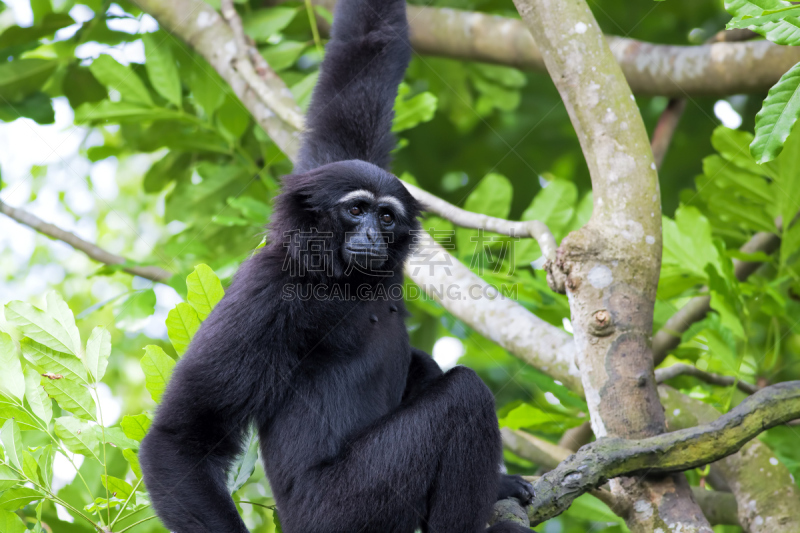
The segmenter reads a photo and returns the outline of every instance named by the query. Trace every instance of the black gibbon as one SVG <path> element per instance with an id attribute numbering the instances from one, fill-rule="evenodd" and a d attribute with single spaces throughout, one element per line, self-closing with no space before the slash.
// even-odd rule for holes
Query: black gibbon
<path id="1" fill-rule="evenodd" d="M 295 173 L 285 177 L 269 229 L 270 243 L 242 265 L 226 295 L 203 324 L 176 368 L 140 452 L 142 471 L 157 514 L 171 531 L 182 533 L 244 533 L 248 532 L 226 487 L 226 470 L 242 448 L 242 438 L 252 424 L 259 431 L 262 456 L 284 531 L 290 533 L 472 533 L 484 531 L 495 500 L 512 496 L 528 502 L 533 488 L 519 477 L 500 475 L 501 444 L 492 393 L 472 370 L 459 366 L 444 374 L 430 356 L 409 346 L 402 295 L 386 289 L 403 283 L 403 266 L 418 228 L 419 205 L 396 177 L 386 171 L 395 142 L 391 132 L 393 102 L 411 56 L 404 0 L 340 0 L 318 83 L 308 113 L 308 123 Z M 337 297 L 315 292 L 313 297 L 300 297 L 305 288 L 338 287 Z M 492 533 L 531 531 L 504 521 L 489 528 Z"/>

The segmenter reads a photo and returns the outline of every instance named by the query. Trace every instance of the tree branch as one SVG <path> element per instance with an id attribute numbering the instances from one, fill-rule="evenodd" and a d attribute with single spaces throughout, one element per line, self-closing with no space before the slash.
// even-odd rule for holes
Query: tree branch
<path id="1" fill-rule="evenodd" d="M 121 267 L 121 270 L 133 275 L 159 282 L 166 282 L 173 274 L 156 266 L 142 266 L 130 265 L 126 258 L 111 253 L 73 234 L 45 221 L 26 211 L 8 205 L 0 200 L 0 212 L 19 223 L 27 226 L 38 232 L 66 243 L 85 254 L 94 260 L 109 265 L 128 265 Z"/>
<path id="2" fill-rule="evenodd" d="M 565 104 L 590 171 L 594 196 L 594 211 L 587 225 L 563 239 L 555 261 L 545 265 L 554 290 L 560 289 L 562 281 L 569 297 L 577 356 L 594 432 L 599 439 L 607 435 L 629 438 L 651 437 L 667 429 L 653 377 L 650 337 L 661 255 L 661 212 L 656 168 L 645 127 L 628 84 L 585 0 L 513 0 L 542 53 L 548 71 Z M 637 504 L 625 521 L 634 533 L 651 532 L 665 523 L 688 532 L 706 532 L 710 526 L 693 499 L 686 479 L 678 474 L 659 479 L 621 480 L 611 484 L 613 493 Z M 552 506 L 565 496 L 553 487 L 547 490 L 557 498 L 544 507 Z"/>
<path id="3" fill-rule="evenodd" d="M 747 394 L 752 394 L 758 391 L 758 387 L 738 379 L 734 377 L 711 373 L 703 371 L 691 365 L 680 363 L 664 368 L 660 368 L 655 371 L 656 382 L 661 383 L 682 375 L 686 375 L 695 377 L 709 384 L 720 386 L 727 386 L 736 385 L 738 389 Z"/>
<path id="4" fill-rule="evenodd" d="M 551 443 L 523 431 L 504 428 L 501 430 L 504 446 L 520 457 L 531 461 L 548 471 L 554 469 L 563 461 L 570 457 L 575 451 Z M 693 487 L 693 495 L 712 525 L 738 525 L 737 510 L 737 503 L 733 494 L 710 491 L 697 487 Z M 605 503 L 610 510 L 622 518 L 626 518 L 631 511 L 630 503 L 623 499 L 617 497 L 609 491 L 602 488 L 589 490 L 590 494 Z M 532 517 L 536 515 L 534 506 L 528 506 Z M 535 483 L 538 477 L 529 481 Z"/>
<path id="5" fill-rule="evenodd" d="M 747 533 L 774 533 L 780 531 L 800 531 L 800 491 L 786 466 L 776 459 L 774 452 L 757 438 L 746 444 L 739 452 L 713 464 L 711 470 L 720 472 L 727 482 L 737 501 L 739 521 Z M 719 412 L 710 405 L 681 393 L 663 384 L 659 389 L 660 399 L 666 410 L 670 429 L 680 429 L 709 423 L 719 418 Z"/>
<path id="6" fill-rule="evenodd" d="M 637 440 L 628 440 L 616 438 L 604 438 L 587 445 L 561 462 L 556 468 L 540 477 L 534 484 L 536 497 L 528 514 L 534 526 L 562 513 L 580 495 L 603 484 L 610 479 L 622 476 L 639 476 L 680 472 L 717 461 L 737 452 L 746 443 L 767 429 L 800 417 L 800 381 L 780 383 L 763 389 L 746 399 L 738 406 L 712 423 Z M 642 512 L 637 507 L 635 515 Z"/>
<path id="7" fill-rule="evenodd" d="M 782 75 L 800 60 L 800 48 L 776 45 L 768 41 L 740 42 L 717 42 L 694 46 L 677 46 L 653 44 L 621 37 L 606 36 L 607 41 L 633 92 L 638 95 L 661 95 L 671 97 L 718 96 L 765 91 L 777 82 Z M 454 9 L 422 7 L 408 5 L 412 45 L 418 53 L 466 60 L 479 61 L 541 71 L 545 69 L 545 63 L 539 50 L 524 23 L 520 20 Z M 331 10 L 336 0 L 313 0 Z M 327 30 L 327 24 L 321 20 L 320 27 Z"/>
<path id="8" fill-rule="evenodd" d="M 402 182 L 406 187 L 423 206 L 425 210 L 436 214 L 458 226 L 474 229 L 482 229 L 493 232 L 514 237 L 530 237 L 537 240 L 544 257 L 549 260 L 554 259 L 557 245 L 553 235 L 545 224 L 539 221 L 511 221 L 464 210 L 420 188 L 408 183 Z"/>

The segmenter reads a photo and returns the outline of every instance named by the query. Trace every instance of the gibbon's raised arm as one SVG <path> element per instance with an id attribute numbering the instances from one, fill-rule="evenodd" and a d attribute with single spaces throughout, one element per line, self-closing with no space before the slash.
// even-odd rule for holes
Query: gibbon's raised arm
<path id="1" fill-rule="evenodd" d="M 338 161 L 360 159 L 387 169 L 395 140 L 391 132 L 394 102 L 410 58 L 411 50 L 409 42 L 405 0 L 340 0 L 336 5 L 330 41 L 327 45 L 319 79 L 307 115 L 307 130 L 294 173 L 302 173 L 322 165 Z"/>

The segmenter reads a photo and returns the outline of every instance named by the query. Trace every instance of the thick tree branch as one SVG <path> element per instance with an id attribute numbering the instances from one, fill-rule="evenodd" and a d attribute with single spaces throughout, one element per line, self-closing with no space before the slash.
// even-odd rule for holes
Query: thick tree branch
<path id="1" fill-rule="evenodd" d="M 73 234 L 45 221 L 26 211 L 8 205 L 0 200 L 0 212 L 19 223 L 27 226 L 38 232 L 66 243 L 85 254 L 96 261 L 109 265 L 128 265 L 121 267 L 121 270 L 133 275 L 159 282 L 165 282 L 173 275 L 169 272 L 156 266 L 144 266 L 130 265 L 128 260 L 123 257 L 113 254 Z"/>
<path id="2" fill-rule="evenodd" d="M 599 487 L 608 480 L 621 476 L 637 476 L 680 472 L 717 461 L 737 452 L 748 442 L 767 429 L 800 417 L 800 381 L 782 383 L 765 388 L 744 400 L 740 405 L 711 423 L 637 440 L 628 440 L 616 438 L 604 438 L 587 445 L 561 462 L 557 467 L 539 478 L 533 485 L 537 496 L 532 505 L 534 509 L 528 513 L 534 526 L 563 512 L 581 494 Z M 634 514 L 641 513 L 637 507 Z"/>
<path id="3" fill-rule="evenodd" d="M 563 461 L 570 457 L 575 451 L 546 441 L 523 431 L 505 428 L 501 430 L 504 446 L 519 456 L 535 463 L 548 471 L 554 469 Z M 693 487 L 693 495 L 712 525 L 738 525 L 737 508 L 737 503 L 733 494 L 710 491 L 697 487 Z M 591 495 L 602 501 L 618 516 L 626 518 L 631 511 L 631 504 L 623 499 L 617 497 L 609 491 L 601 488 L 589 490 Z M 537 513 L 534 506 L 528 506 L 532 517 Z M 530 480 L 534 484 L 538 478 Z"/>
<path id="4" fill-rule="evenodd" d="M 546 265 L 553 288 L 560 290 L 562 279 L 569 299 L 579 364 L 595 435 L 600 439 L 608 435 L 629 438 L 650 437 L 666 430 L 663 411 L 659 405 L 650 349 L 653 311 L 661 259 L 661 211 L 656 167 L 644 125 L 630 89 L 585 0 L 513 0 L 542 53 L 548 71 L 565 104 L 590 171 L 594 196 L 594 211 L 588 224 L 562 241 L 557 260 Z M 659 479 L 649 478 L 640 483 L 631 479 L 616 480 L 611 486 L 614 493 L 636 503 L 635 511 L 625 519 L 633 533 L 650 532 L 666 524 L 687 532 L 706 532 L 711 528 L 694 501 L 686 479 L 678 474 Z M 554 487 L 548 489 L 555 499 L 546 508 L 565 496 Z"/>
<path id="5" fill-rule="evenodd" d="M 701 370 L 691 365 L 680 363 L 664 368 L 660 368 L 655 371 L 656 382 L 661 383 L 682 375 L 686 375 L 695 377 L 709 384 L 720 386 L 729 386 L 736 385 L 739 390 L 748 394 L 753 394 L 759 389 L 756 386 L 740 380 L 734 377 L 710 373 Z"/>
<path id="6" fill-rule="evenodd" d="M 766 91 L 790 68 L 800 60 L 800 48 L 776 45 L 767 41 L 741 42 L 718 42 L 695 46 L 679 46 L 652 44 L 626 38 L 607 36 L 607 41 L 633 92 L 640 95 L 658 95 L 677 97 L 710 95 L 715 96 Z M 524 69 L 545 70 L 544 60 L 525 24 L 519 20 L 480 13 L 443 8 L 408 6 L 412 45 L 418 53 L 467 60 L 488 62 Z M 318 4 L 331 8 L 336 0 L 313 0 Z M 321 27 L 327 28 L 322 20 Z"/>
<path id="7" fill-rule="evenodd" d="M 713 464 L 711 471 L 721 473 L 738 502 L 739 521 L 747 533 L 767 533 L 800 531 L 800 492 L 786 466 L 776 459 L 774 452 L 760 440 L 754 439 L 746 444 L 739 452 Z M 661 401 L 666 410 L 670 429 L 681 429 L 709 423 L 717 419 L 720 414 L 712 406 L 683 394 L 669 387 L 661 385 L 659 391 Z"/>

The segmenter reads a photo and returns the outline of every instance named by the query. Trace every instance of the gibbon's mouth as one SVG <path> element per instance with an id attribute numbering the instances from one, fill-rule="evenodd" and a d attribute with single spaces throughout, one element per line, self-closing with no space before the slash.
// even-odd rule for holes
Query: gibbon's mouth
<path id="1" fill-rule="evenodd" d="M 382 250 L 379 248 L 377 251 L 375 248 L 361 247 L 357 248 L 349 246 L 345 246 L 346 250 L 351 253 L 365 256 L 376 259 L 388 259 L 388 251 L 384 246 Z"/>

